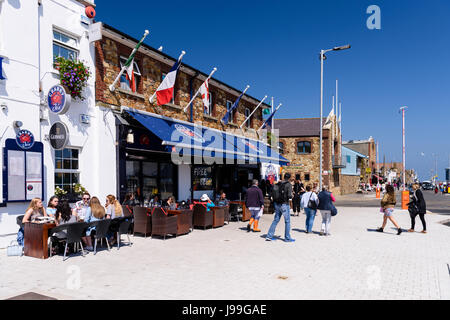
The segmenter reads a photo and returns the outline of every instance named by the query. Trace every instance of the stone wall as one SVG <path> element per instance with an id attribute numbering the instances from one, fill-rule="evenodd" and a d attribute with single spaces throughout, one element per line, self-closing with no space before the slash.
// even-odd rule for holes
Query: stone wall
<path id="1" fill-rule="evenodd" d="M 360 182 L 360 178 L 358 175 L 354 176 L 350 175 L 341 175 L 341 179 L 340 190 L 342 195 L 345 194 L 350 194 L 355 193 L 358 189 Z"/>
<path id="2" fill-rule="evenodd" d="M 179 70 L 175 86 L 174 103 L 163 106 L 157 106 L 155 97 L 152 104 L 148 99 L 156 90 L 162 80 L 162 73 L 167 73 L 172 67 L 138 51 L 135 56 L 135 60 L 140 70 L 141 74 L 137 82 L 137 92 L 132 92 L 120 89 L 120 81 L 116 84 L 116 88 L 112 93 L 108 88 L 120 71 L 120 56 L 127 58 L 131 52 L 131 48 L 104 36 L 102 40 L 95 42 L 96 56 L 96 96 L 97 104 L 104 106 L 126 106 L 190 122 L 190 111 L 183 112 L 183 108 L 188 104 L 191 98 L 190 92 L 195 93 L 204 81 L 192 78 L 187 74 Z M 193 122 L 200 122 L 205 126 L 223 130 L 233 130 L 237 133 L 242 134 L 238 127 L 245 119 L 245 109 L 249 108 L 251 113 L 257 105 L 241 100 L 234 114 L 233 122 L 226 126 L 222 124 L 220 120 L 226 113 L 226 100 L 234 102 L 237 97 L 215 87 L 210 83 L 209 89 L 213 97 L 213 103 L 212 112 L 210 116 L 204 114 L 202 101 L 199 95 L 193 102 Z M 252 116 L 250 129 L 247 135 L 255 137 L 254 131 L 262 125 L 262 112 L 259 108 Z"/>

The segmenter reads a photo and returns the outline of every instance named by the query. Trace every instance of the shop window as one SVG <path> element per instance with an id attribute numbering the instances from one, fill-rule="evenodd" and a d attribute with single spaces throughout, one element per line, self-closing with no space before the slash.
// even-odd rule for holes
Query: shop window
<path id="1" fill-rule="evenodd" d="M 79 50 L 78 49 L 78 41 L 77 39 L 57 30 L 53 30 L 53 62 L 55 62 L 56 57 L 63 57 L 67 59 L 76 60 L 78 59 Z"/>
<path id="2" fill-rule="evenodd" d="M 174 167 L 172 163 L 161 163 L 160 166 L 160 194 L 162 199 L 168 199 L 169 197 L 174 195 L 174 176 L 173 178 Z"/>
<path id="3" fill-rule="evenodd" d="M 133 84 L 132 86 L 132 79 L 128 79 L 127 73 L 126 71 L 121 75 L 120 80 L 120 87 L 125 90 L 136 92 L 140 82 L 141 77 L 141 73 L 137 63 L 138 62 L 134 61 L 133 62 L 134 86 Z M 128 59 L 124 57 L 120 57 L 120 67 L 122 68 L 125 64 L 127 60 Z"/>
<path id="4" fill-rule="evenodd" d="M 301 141 L 297 143 L 297 153 L 300 154 L 310 154 L 311 152 L 311 143 L 306 141 Z"/>
<path id="5" fill-rule="evenodd" d="M 79 150 L 77 149 L 66 148 L 62 150 L 55 150 L 55 185 L 69 193 L 73 193 L 73 185 L 80 182 L 79 179 Z"/>
<path id="6" fill-rule="evenodd" d="M 305 173 L 304 178 L 305 181 L 310 181 L 310 174 L 309 173 Z"/>

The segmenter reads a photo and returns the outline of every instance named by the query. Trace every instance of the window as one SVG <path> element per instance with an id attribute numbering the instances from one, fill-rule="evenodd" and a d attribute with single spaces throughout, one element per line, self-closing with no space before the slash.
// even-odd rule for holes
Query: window
<path id="1" fill-rule="evenodd" d="M 279 150 L 280 154 L 283 154 L 284 152 L 284 143 L 283 142 L 279 142 Z"/>
<path id="2" fill-rule="evenodd" d="M 347 155 L 346 158 L 347 163 L 351 163 L 351 156 Z"/>
<path id="3" fill-rule="evenodd" d="M 245 108 L 245 119 L 246 119 L 250 116 L 250 112 L 251 113 L 249 108 Z M 247 123 L 245 124 L 247 128 L 249 128 L 251 124 L 251 119 L 249 119 L 245 122 Z"/>
<path id="4" fill-rule="evenodd" d="M 133 79 L 129 79 L 126 71 L 121 75 L 120 82 L 120 86 L 121 88 L 129 91 L 136 92 L 139 84 L 140 82 L 141 75 L 140 70 L 136 61 L 133 61 L 133 68 L 134 80 L 134 84 L 132 81 Z M 121 68 L 125 65 L 127 58 L 124 57 L 120 57 L 120 64 Z"/>
<path id="5" fill-rule="evenodd" d="M 73 194 L 73 184 L 79 183 L 79 150 L 77 149 L 66 148 L 62 150 L 55 150 L 55 187 L 57 186 L 66 191 Z"/>
<path id="6" fill-rule="evenodd" d="M 227 100 L 226 103 L 227 113 L 230 110 L 233 104 L 231 101 Z M 234 113 L 233 115 L 234 112 L 230 115 L 229 122 L 233 122 L 233 118 L 235 117 L 233 117 Z"/>
<path id="7" fill-rule="evenodd" d="M 67 35 L 57 30 L 53 30 L 53 61 L 55 62 L 56 57 L 63 57 L 67 59 L 76 60 L 78 59 L 78 40 L 75 38 Z"/>
<path id="8" fill-rule="evenodd" d="M 211 92 L 209 92 L 209 107 L 205 106 L 204 107 L 204 114 L 206 115 L 210 115 L 210 116 L 212 115 L 213 105 L 213 93 Z"/>
<path id="9" fill-rule="evenodd" d="M 300 154 L 307 154 L 311 153 L 311 144 L 310 142 L 302 141 L 297 143 L 297 153 Z"/>
<path id="10" fill-rule="evenodd" d="M 305 181 L 310 181 L 310 174 L 309 173 L 305 173 L 304 178 Z"/>

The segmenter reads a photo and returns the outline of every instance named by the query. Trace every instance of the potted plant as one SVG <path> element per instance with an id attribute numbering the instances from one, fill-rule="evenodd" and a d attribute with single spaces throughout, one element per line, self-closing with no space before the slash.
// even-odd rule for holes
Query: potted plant
<path id="1" fill-rule="evenodd" d="M 82 61 L 76 61 L 62 57 L 56 57 L 56 61 L 55 66 L 59 72 L 61 85 L 63 85 L 71 96 L 73 98 L 76 100 L 86 100 L 82 95 L 83 90 L 87 85 L 87 81 L 91 74 L 88 67 L 86 67 Z"/>

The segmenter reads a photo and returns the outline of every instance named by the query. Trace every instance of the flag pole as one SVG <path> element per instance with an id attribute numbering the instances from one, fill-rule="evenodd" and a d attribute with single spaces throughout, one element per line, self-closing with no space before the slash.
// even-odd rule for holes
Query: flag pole
<path id="1" fill-rule="evenodd" d="M 235 104 L 237 100 L 245 94 L 248 89 L 249 89 L 250 85 L 247 85 L 243 92 L 242 92 L 236 100 L 235 102 Z M 231 110 L 227 110 L 227 112 L 226 112 L 224 117 L 220 120 L 224 125 L 225 123 L 223 121 L 223 119 L 228 113 L 233 111 L 233 109 L 229 109 Z M 236 109 L 238 106 L 239 105 L 236 105 Z"/>
<path id="2" fill-rule="evenodd" d="M 129 59 L 133 59 L 135 54 L 139 48 L 141 44 L 149 33 L 148 29 L 147 31 L 146 29 L 143 36 L 141 39 L 133 50 L 129 57 L 116 78 L 113 83 L 109 86 L 109 90 L 113 92 L 115 90 L 115 86 L 118 81 L 126 69 L 128 64 L 131 60 Z"/>
<path id="3" fill-rule="evenodd" d="M 187 105 L 183 110 L 185 113 L 188 108 L 193 102 L 195 98 L 196 98 L 200 91 L 202 84 L 198 89 L 194 96 L 193 97 Z M 217 70 L 217 69 L 215 66 L 209 75 L 204 82 L 204 83 L 208 81 Z"/>
<path id="4" fill-rule="evenodd" d="M 184 51 L 182 51 L 177 61 L 181 61 L 182 57 L 187 53 Z M 152 101 L 154 98 L 159 87 L 158 87 L 154 94 L 149 98 L 149 102 L 152 103 Z M 180 64 L 179 69 L 181 66 Z M 162 81 L 161 82 L 162 84 Z"/>
<path id="5" fill-rule="evenodd" d="M 271 115 L 272 119 L 271 120 L 273 119 L 273 116 L 276 112 L 282 105 L 282 104 L 281 102 L 273 112 Z M 263 124 L 258 130 L 259 132 L 267 122 L 267 119 Z M 273 122 L 274 121 L 270 122 L 273 123 Z"/>
<path id="6" fill-rule="evenodd" d="M 257 109 L 261 106 L 264 101 L 268 96 L 266 94 L 265 96 L 260 102 L 257 106 L 252 112 L 244 121 L 240 126 L 241 130 L 243 126 L 247 121 L 248 121 Z"/>

